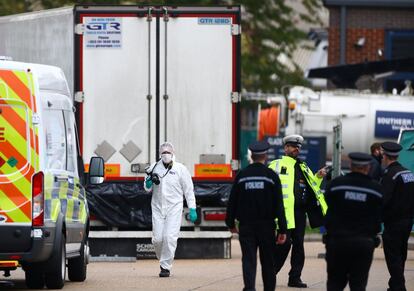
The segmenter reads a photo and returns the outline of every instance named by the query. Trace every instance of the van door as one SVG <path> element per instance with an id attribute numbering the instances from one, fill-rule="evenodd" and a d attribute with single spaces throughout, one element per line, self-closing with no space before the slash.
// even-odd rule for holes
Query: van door
<path id="1" fill-rule="evenodd" d="M 38 171 L 38 143 L 37 126 L 33 124 L 35 107 L 36 108 L 32 73 L 22 70 L 14 70 L 0 69 L 0 225 L 3 229 L 0 247 L 0 252 L 22 251 L 28 249 L 32 243 L 30 237 L 32 221 L 32 175 Z M 22 235 L 17 239 L 13 234 L 16 228 L 3 228 L 3 226 L 16 226 Z"/>
<path id="2" fill-rule="evenodd" d="M 0 174 L 1 178 L 0 197 L 0 208 L 1 222 L 6 223 L 16 222 L 30 224 L 31 220 L 31 194 L 30 177 L 25 177 L 30 169 L 30 164 L 28 160 L 30 156 L 30 138 L 28 135 L 28 109 L 25 104 L 17 101 L 10 101 L 7 103 L 0 103 Z"/>
<path id="3" fill-rule="evenodd" d="M 85 191 L 79 180 L 77 165 L 77 154 L 75 124 L 74 116 L 72 111 L 65 110 L 63 111 L 65 124 L 67 147 L 66 145 L 67 153 L 67 165 L 66 169 L 68 173 L 68 204 L 67 223 L 68 227 L 67 248 L 68 252 L 80 250 L 80 244 L 83 240 L 87 215 Z"/>
<path id="4" fill-rule="evenodd" d="M 43 120 L 46 145 L 45 172 L 45 222 L 49 221 L 56 222 L 61 211 L 67 219 L 68 196 L 67 194 L 68 186 L 68 175 L 66 169 L 66 135 L 63 111 L 60 109 L 50 108 L 46 108 L 43 113 Z"/>

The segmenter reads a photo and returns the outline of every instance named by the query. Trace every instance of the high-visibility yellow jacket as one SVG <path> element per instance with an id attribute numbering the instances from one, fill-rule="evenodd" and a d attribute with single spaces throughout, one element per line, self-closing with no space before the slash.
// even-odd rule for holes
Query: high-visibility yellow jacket
<path id="1" fill-rule="evenodd" d="M 284 156 L 280 159 L 273 160 L 268 166 L 278 174 L 281 181 L 283 198 L 286 218 L 288 229 L 295 228 L 294 208 L 295 200 L 294 190 L 295 174 L 295 165 L 297 160 L 288 156 Z M 321 216 L 326 214 L 327 210 L 327 205 L 325 201 L 324 196 L 320 189 L 320 186 L 323 178 L 320 178 L 313 174 L 305 162 L 301 162 L 300 167 L 306 180 L 316 199 L 316 206 L 320 211 Z M 311 222 L 311 215 L 313 214 L 308 212 L 309 219 Z M 283 172 L 281 171 L 282 167 L 287 168 Z"/>

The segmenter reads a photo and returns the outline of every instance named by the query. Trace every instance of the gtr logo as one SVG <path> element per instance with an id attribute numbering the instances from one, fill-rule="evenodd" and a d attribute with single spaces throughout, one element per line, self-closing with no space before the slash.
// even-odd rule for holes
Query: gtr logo
<path id="1" fill-rule="evenodd" d="M 4 127 L 0 127 L 0 142 L 4 142 L 6 141 L 5 136 L 5 129 Z"/>
<path id="2" fill-rule="evenodd" d="M 120 31 L 120 29 L 121 23 L 117 22 L 107 22 L 104 21 L 100 22 L 92 22 L 86 25 L 86 26 L 88 30 L 101 31 L 107 31 L 105 30 L 112 31 Z"/>

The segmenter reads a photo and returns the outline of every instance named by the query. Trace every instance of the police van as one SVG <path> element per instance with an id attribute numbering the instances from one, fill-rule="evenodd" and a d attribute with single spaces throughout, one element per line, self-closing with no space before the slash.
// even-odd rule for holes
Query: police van
<path id="1" fill-rule="evenodd" d="M 0 270 L 4 272 L 4 276 L 10 276 L 10 271 L 22 267 L 25 272 L 25 281 L 29 288 L 42 288 L 59 289 L 63 287 L 66 276 L 66 265 L 68 268 L 68 278 L 72 281 L 85 281 L 89 254 L 88 241 L 89 216 L 84 186 L 83 163 L 79 153 L 73 106 L 67 82 L 61 69 L 52 66 L 15 62 L 1 58 L 0 66 Z M 97 184 L 103 182 L 103 159 L 94 156 L 90 163 L 90 172 L 87 183 Z"/>

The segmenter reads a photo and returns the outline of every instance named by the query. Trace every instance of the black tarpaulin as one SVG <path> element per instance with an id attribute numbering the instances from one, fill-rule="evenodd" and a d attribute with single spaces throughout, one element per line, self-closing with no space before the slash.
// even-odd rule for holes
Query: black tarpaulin
<path id="1" fill-rule="evenodd" d="M 123 228 L 131 228 L 150 229 L 152 225 L 151 212 L 151 200 L 152 194 L 145 191 L 143 187 L 143 181 L 138 182 L 108 182 L 98 185 L 89 185 L 87 188 L 87 197 L 90 213 L 108 226 Z M 194 182 L 194 190 L 196 198 L 197 206 L 226 206 L 229 197 L 232 183 L 224 183 Z"/>

